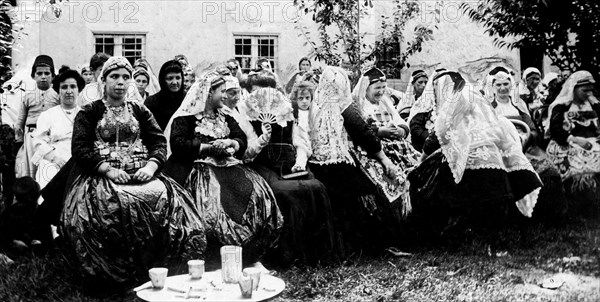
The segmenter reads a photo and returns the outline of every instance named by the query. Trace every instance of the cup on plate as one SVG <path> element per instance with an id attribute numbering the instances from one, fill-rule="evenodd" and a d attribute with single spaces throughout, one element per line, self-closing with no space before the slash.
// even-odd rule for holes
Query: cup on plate
<path id="1" fill-rule="evenodd" d="M 241 292 L 243 298 L 250 298 L 252 297 L 253 287 L 253 282 L 252 278 L 245 276 L 241 273 L 238 277 L 238 282 Z"/>
<path id="2" fill-rule="evenodd" d="M 151 280 L 152 285 L 154 288 L 161 289 L 164 287 L 166 278 L 168 273 L 168 268 L 160 267 L 156 267 L 158 268 L 153 268 L 149 269 L 149 276 Z"/>
<path id="3" fill-rule="evenodd" d="M 253 291 L 257 291 L 259 287 L 261 272 L 258 268 L 252 267 L 247 268 L 243 269 L 243 275 L 252 279 L 252 289 Z"/>
<path id="4" fill-rule="evenodd" d="M 189 274 L 192 279 L 200 279 L 202 276 L 205 270 L 205 261 L 203 260 L 189 260 L 188 263 L 188 270 Z"/>

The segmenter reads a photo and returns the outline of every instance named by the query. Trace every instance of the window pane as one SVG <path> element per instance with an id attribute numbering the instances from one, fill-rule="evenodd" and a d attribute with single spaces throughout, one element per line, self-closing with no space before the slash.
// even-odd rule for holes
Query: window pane
<path id="1" fill-rule="evenodd" d="M 252 50 L 252 46 L 250 45 L 245 45 L 244 47 L 243 45 L 243 50 L 242 54 L 247 55 L 251 55 L 252 53 L 251 48 Z"/>
<path id="2" fill-rule="evenodd" d="M 276 54 L 277 40 L 277 36 L 267 35 L 254 35 L 250 36 L 234 35 L 234 55 L 237 60 L 240 61 L 240 66 L 243 72 L 248 72 L 250 69 L 255 67 L 252 63 L 257 61 L 260 58 L 267 58 L 272 68 L 276 68 L 277 62 Z"/>

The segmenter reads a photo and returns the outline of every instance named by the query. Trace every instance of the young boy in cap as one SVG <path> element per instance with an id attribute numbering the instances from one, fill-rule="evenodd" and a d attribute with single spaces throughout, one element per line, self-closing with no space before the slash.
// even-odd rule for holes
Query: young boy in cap
<path id="1" fill-rule="evenodd" d="M 36 88 L 32 91 L 27 92 L 22 99 L 21 106 L 15 127 L 15 140 L 17 145 L 21 145 L 17 154 L 15 165 L 16 178 L 27 176 L 35 177 L 35 167 L 30 160 L 34 153 L 31 134 L 36 128 L 37 119 L 42 112 L 59 104 L 59 98 L 58 93 L 51 88 L 51 84 L 55 75 L 53 59 L 47 55 L 39 55 L 35 60 L 32 67 L 31 76 L 36 81 Z"/>

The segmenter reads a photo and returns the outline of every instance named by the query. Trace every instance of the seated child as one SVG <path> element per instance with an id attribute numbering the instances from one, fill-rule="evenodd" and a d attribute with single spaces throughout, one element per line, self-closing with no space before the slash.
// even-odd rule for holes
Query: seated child
<path id="1" fill-rule="evenodd" d="M 315 88 L 311 82 L 303 81 L 295 85 L 290 95 L 290 97 L 294 111 L 294 116 L 296 119 L 293 132 L 293 144 L 296 149 L 296 160 L 294 165 L 292 168 L 292 172 L 296 172 L 305 171 L 308 158 L 312 155 L 312 149 L 309 134 L 309 112 Z"/>
<path id="2" fill-rule="evenodd" d="M 39 242 L 33 238 L 34 228 L 34 215 L 38 205 L 38 200 L 40 196 L 40 188 L 37 182 L 31 177 L 28 176 L 16 179 L 13 187 L 15 202 L 9 206 L 2 214 L 0 220 L 0 246 L 7 248 L 7 251 L 13 253 L 19 253 L 27 250 Z"/>

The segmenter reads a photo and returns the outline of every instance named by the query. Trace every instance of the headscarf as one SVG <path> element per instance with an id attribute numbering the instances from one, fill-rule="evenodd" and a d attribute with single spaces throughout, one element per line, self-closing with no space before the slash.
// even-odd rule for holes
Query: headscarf
<path id="1" fill-rule="evenodd" d="M 177 111 L 174 113 L 166 127 L 164 132 L 168 142 L 167 147 L 168 156 L 172 155 L 171 154 L 170 140 L 172 124 L 176 118 L 184 116 L 197 116 L 205 110 L 206 102 L 209 96 L 211 88 L 215 85 L 221 85 L 218 83 L 224 83 L 223 77 L 213 72 L 209 72 L 203 77 L 198 79 L 190 88 L 183 101 Z"/>
<path id="2" fill-rule="evenodd" d="M 175 113 L 182 103 L 185 96 L 184 85 L 184 78 L 181 64 L 175 60 L 171 60 L 164 63 L 161 67 L 159 75 L 159 82 L 162 89 L 157 93 L 148 97 L 144 103 L 152 112 L 156 120 L 161 128 L 166 127 L 172 115 Z M 179 75 L 181 79 L 179 90 L 174 92 L 169 89 L 166 78 L 169 73 L 174 73 Z"/>
<path id="3" fill-rule="evenodd" d="M 232 76 L 224 76 L 225 84 L 225 90 L 234 89 L 241 89 L 241 87 L 237 78 L 238 77 Z"/>
<path id="4" fill-rule="evenodd" d="M 558 79 L 558 74 L 554 72 L 549 72 L 548 74 L 547 72 L 542 81 L 542 83 L 547 86 L 553 81 L 553 80 Z"/>
<path id="5" fill-rule="evenodd" d="M 134 72 L 133 75 L 133 79 L 140 75 L 145 76 L 147 79 L 149 84 L 150 78 L 150 77 L 147 71 L 143 68 L 137 67 Z"/>
<path id="6" fill-rule="evenodd" d="M 524 170 L 536 173 L 530 162 L 523 153 L 519 135 L 516 129 L 508 119 L 496 115 L 493 111 L 491 106 L 476 89 L 473 85 L 467 84 L 462 88 L 457 88 L 457 83 L 452 81 L 450 76 L 441 76 L 435 93 L 438 99 L 438 115 L 435 125 L 435 132 L 440 143 L 441 149 L 447 161 L 456 183 L 461 181 L 466 169 L 474 170 L 481 169 L 497 169 L 509 172 Z M 530 217 L 536 202 L 540 188 L 538 187 L 515 203 L 523 215 Z"/>
<path id="7" fill-rule="evenodd" d="M 509 79 L 511 84 L 510 92 L 509 93 L 512 105 L 520 111 L 528 115 L 529 115 L 529 110 L 526 103 L 522 100 L 518 94 L 518 84 L 515 80 L 510 69 L 506 68 L 502 66 L 496 66 L 489 72 L 484 81 L 483 86 L 483 93 L 484 97 L 488 102 L 493 103 L 495 100 L 495 90 L 493 86 L 495 81 Z"/>
<path id="8" fill-rule="evenodd" d="M 344 69 L 338 67 L 326 66 L 321 75 L 313 103 L 310 109 L 310 115 L 309 119 L 310 127 L 310 136 L 313 152 L 310 162 L 322 165 L 344 163 L 355 165 L 354 161 L 349 152 L 350 146 L 347 132 L 344 126 L 344 121 L 342 114 L 353 102 L 350 85 L 347 73 Z"/>
<path id="9" fill-rule="evenodd" d="M 157 77 L 154 73 L 150 65 L 147 61 L 147 60 L 142 58 L 137 60 L 134 63 L 134 68 L 142 68 L 147 72 L 149 80 L 148 81 L 148 85 L 146 88 L 146 92 L 147 92 L 149 96 L 155 94 L 160 91 L 160 87 L 158 78 Z"/>
<path id="10" fill-rule="evenodd" d="M 446 69 L 441 69 L 433 72 L 430 76 L 421 96 L 419 99 L 414 102 L 409 115 L 407 122 L 410 125 L 411 120 L 419 113 L 426 113 L 431 111 L 435 111 L 436 107 L 436 103 L 433 86 L 433 81 L 436 75 L 444 71 Z"/>
<path id="11" fill-rule="evenodd" d="M 535 74 L 539 75 L 541 80 L 541 73 L 538 69 L 533 67 L 528 67 L 530 68 L 525 69 L 522 75 L 522 78 L 519 87 L 519 94 L 524 95 L 528 95 L 530 94 L 530 90 L 527 86 L 527 78 Z M 536 93 L 540 93 L 542 88 L 541 86 L 542 82 L 540 80 L 540 82 L 537 87 L 533 88 Z"/>
<path id="12" fill-rule="evenodd" d="M 429 82 L 429 77 L 425 71 L 421 70 L 415 70 L 411 75 L 409 79 L 406 91 L 404 93 L 403 98 L 400 102 L 405 104 L 401 107 L 399 102 L 397 109 L 401 110 L 405 108 L 414 106 L 417 100 L 415 97 L 415 92 L 413 84 L 420 78 L 425 77 Z M 423 96 L 422 94 L 419 98 Z"/>
<path id="13" fill-rule="evenodd" d="M 106 96 L 106 92 L 105 87 L 106 77 L 110 72 L 120 68 L 125 68 L 131 76 L 133 73 L 133 68 L 129 62 L 125 57 L 119 56 L 113 56 L 108 59 L 103 66 L 100 74 L 99 81 L 99 87 L 103 100 Z M 131 94 L 129 87 L 132 83 L 132 79 L 125 84 L 127 91 L 126 99 L 131 100 L 137 100 L 136 96 Z M 135 87 L 135 92 L 138 92 L 137 95 L 140 96 L 137 87 Z"/>
<path id="14" fill-rule="evenodd" d="M 384 110 L 389 113 L 395 126 L 398 126 L 406 123 L 399 115 L 395 109 L 391 98 L 386 89 L 386 91 L 378 104 L 372 104 L 366 97 L 368 87 L 373 84 L 387 81 L 384 73 L 377 68 L 373 67 L 372 68 L 363 73 L 353 91 L 353 98 L 358 104 L 363 115 L 366 117 L 370 115 L 370 109 L 377 105 L 382 112 Z"/>
<path id="15" fill-rule="evenodd" d="M 496 81 L 504 80 L 508 79 L 510 82 L 510 89 L 509 93 L 510 99 L 511 104 L 521 112 L 529 115 L 529 111 L 526 104 L 524 102 L 516 93 L 516 84 L 514 79 L 511 74 L 501 71 L 494 75 L 490 75 L 490 79 L 489 84 L 491 88 L 492 93 L 491 97 L 493 103 L 495 100 L 495 90 L 493 86 Z"/>
<path id="16" fill-rule="evenodd" d="M 100 74 L 103 81 L 105 81 L 106 76 L 112 71 L 121 68 L 125 68 L 130 74 L 130 75 L 134 72 L 133 68 L 129 62 L 125 57 L 119 56 L 113 56 L 108 59 L 103 66 L 103 67 Z"/>
<path id="17" fill-rule="evenodd" d="M 595 80 L 590 72 L 583 70 L 574 73 L 567 79 L 562 88 L 559 94 L 549 108 L 549 117 L 551 117 L 553 109 L 558 105 L 569 105 L 573 102 L 574 98 L 574 90 L 577 86 L 587 84 L 594 84 Z M 589 101 L 593 104 L 599 101 L 594 98 Z"/>

